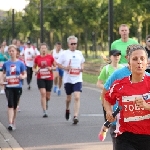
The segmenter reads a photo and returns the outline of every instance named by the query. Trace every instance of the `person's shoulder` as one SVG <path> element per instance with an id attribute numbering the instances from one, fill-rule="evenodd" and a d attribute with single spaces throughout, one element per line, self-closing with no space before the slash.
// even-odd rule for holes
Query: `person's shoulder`
<path id="1" fill-rule="evenodd" d="M 138 44 L 138 41 L 132 38 L 129 38 L 129 41 L 134 43 L 137 44 Z"/>
<path id="2" fill-rule="evenodd" d="M 112 44 L 113 45 L 117 44 L 121 42 L 121 39 L 119 39 L 115 40 Z"/>

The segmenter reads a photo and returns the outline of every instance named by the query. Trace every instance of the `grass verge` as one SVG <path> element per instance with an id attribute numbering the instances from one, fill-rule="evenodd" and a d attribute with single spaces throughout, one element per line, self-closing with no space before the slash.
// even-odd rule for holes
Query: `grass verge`
<path id="1" fill-rule="evenodd" d="M 89 83 L 96 84 L 97 82 L 97 80 L 98 76 L 96 75 L 89 74 L 85 73 L 83 73 L 83 81 Z"/>

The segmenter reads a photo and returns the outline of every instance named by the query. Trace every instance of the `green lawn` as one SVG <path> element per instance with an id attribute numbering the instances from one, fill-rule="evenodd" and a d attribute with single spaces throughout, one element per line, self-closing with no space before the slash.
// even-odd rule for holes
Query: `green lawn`
<path id="1" fill-rule="evenodd" d="M 97 82 L 97 80 L 98 76 L 96 75 L 94 75 L 83 73 L 83 81 L 86 82 L 94 84 L 98 83 Z"/>

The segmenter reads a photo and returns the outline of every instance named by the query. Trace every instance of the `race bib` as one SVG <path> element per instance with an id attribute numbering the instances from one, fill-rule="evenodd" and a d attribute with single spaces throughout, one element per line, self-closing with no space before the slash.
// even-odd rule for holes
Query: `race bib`
<path id="1" fill-rule="evenodd" d="M 123 113 L 124 118 L 124 122 L 140 121 L 142 120 L 149 119 L 150 117 L 150 113 L 149 111 L 144 109 L 145 108 L 140 108 L 136 105 L 135 101 L 135 97 L 140 97 L 138 96 L 126 96 L 122 98 L 122 105 L 124 106 Z M 149 96 L 145 96 L 147 97 L 146 102 L 149 103 L 150 103 L 150 101 Z"/>
<path id="2" fill-rule="evenodd" d="M 69 74 L 72 76 L 79 76 L 80 74 L 80 69 L 72 68 L 69 70 Z"/>
<path id="3" fill-rule="evenodd" d="M 31 57 L 29 57 L 25 60 L 29 61 L 33 61 L 33 58 Z"/>
<path id="4" fill-rule="evenodd" d="M 51 76 L 51 75 L 50 71 L 46 68 L 42 69 L 40 69 L 40 75 L 41 79 L 44 79 L 52 77 Z"/>
<path id="5" fill-rule="evenodd" d="M 7 85 L 5 86 L 10 87 L 15 87 L 19 86 L 20 81 L 19 76 L 13 75 L 15 76 L 8 76 L 6 77 L 7 83 Z"/>

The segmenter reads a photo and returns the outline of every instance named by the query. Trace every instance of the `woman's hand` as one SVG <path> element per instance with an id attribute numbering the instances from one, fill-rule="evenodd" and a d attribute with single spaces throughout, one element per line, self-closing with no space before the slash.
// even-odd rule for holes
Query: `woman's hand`
<path id="1" fill-rule="evenodd" d="M 106 114 L 106 118 L 109 122 L 113 122 L 117 119 L 113 117 L 112 112 L 113 111 L 107 111 Z"/>
<path id="2" fill-rule="evenodd" d="M 144 108 L 146 110 L 150 110 L 150 104 L 146 103 L 146 102 L 142 97 L 140 98 L 135 98 L 135 102 L 137 106 L 137 107 L 142 108 Z"/>

